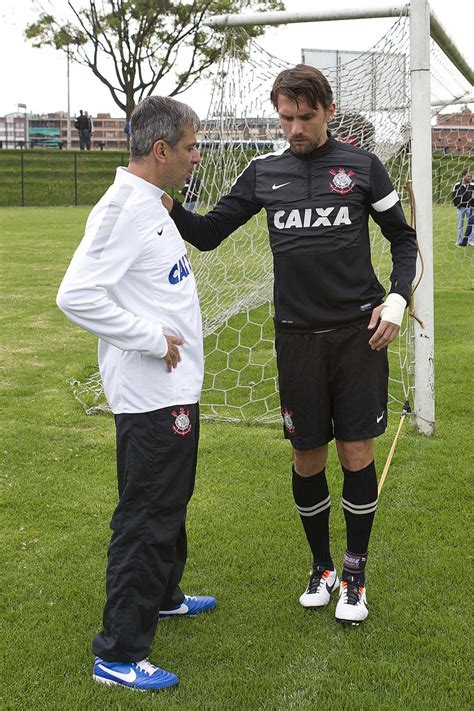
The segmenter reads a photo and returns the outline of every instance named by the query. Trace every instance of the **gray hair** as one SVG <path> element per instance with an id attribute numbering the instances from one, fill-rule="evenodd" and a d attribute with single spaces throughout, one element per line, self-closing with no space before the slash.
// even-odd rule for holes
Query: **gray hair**
<path id="1" fill-rule="evenodd" d="M 166 141 L 173 150 L 181 138 L 186 126 L 192 126 L 195 132 L 199 129 L 200 123 L 199 118 L 192 108 L 185 104 L 168 97 L 148 96 L 138 103 L 131 115 L 130 161 L 138 161 L 147 156 L 151 151 L 155 142 L 160 139 Z"/>

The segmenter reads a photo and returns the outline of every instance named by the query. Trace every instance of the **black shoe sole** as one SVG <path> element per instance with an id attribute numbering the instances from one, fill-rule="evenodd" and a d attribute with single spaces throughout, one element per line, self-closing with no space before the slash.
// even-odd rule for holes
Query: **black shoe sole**
<path id="1" fill-rule="evenodd" d="M 344 626 L 352 626 L 357 627 L 361 625 L 364 620 L 358 621 L 348 620 L 344 620 L 337 618 L 335 618 L 338 623 Z"/>

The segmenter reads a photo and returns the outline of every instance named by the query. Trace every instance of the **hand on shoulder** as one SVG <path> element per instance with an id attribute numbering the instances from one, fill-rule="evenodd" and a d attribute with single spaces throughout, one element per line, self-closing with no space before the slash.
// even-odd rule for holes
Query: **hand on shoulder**
<path id="1" fill-rule="evenodd" d="M 170 213 L 173 207 L 173 200 L 170 195 L 165 192 L 163 192 L 161 199 L 164 206 L 169 213 Z"/>

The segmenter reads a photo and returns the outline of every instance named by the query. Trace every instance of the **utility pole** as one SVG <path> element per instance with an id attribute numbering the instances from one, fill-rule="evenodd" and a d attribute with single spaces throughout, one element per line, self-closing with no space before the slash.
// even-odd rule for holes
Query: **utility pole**
<path id="1" fill-rule="evenodd" d="M 71 128 L 70 105 L 70 51 L 69 44 L 66 48 L 67 64 L 67 149 L 70 150 L 72 146 L 71 139 Z"/>

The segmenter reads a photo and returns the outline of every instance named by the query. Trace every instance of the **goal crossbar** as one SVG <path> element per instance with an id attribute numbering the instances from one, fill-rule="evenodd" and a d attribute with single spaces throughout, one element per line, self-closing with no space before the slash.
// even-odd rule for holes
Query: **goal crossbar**
<path id="1" fill-rule="evenodd" d="M 467 163 L 472 143 L 472 113 L 468 106 L 453 111 L 452 103 L 473 103 L 472 87 L 431 36 L 429 0 L 411 0 L 410 4 L 391 4 L 400 14 L 374 46 L 363 52 L 303 50 L 303 61 L 311 61 L 311 51 L 316 52 L 315 66 L 321 66 L 334 89 L 338 111 L 330 128 L 337 139 L 374 152 L 385 165 L 402 204 L 417 230 L 420 255 L 412 304 L 398 338 L 388 350 L 391 366 L 387 410 L 396 415 L 409 403 L 412 420 L 421 432 L 432 434 L 435 422 L 434 377 L 434 278 L 439 288 L 465 288 L 474 253 L 468 242 L 469 219 L 464 227 L 452 207 L 452 193 Z M 274 318 L 272 302 L 273 271 L 265 215 L 259 213 L 216 250 L 200 253 L 189 248 L 201 300 L 206 363 L 201 404 L 202 418 L 253 424 L 277 422 L 281 417 L 274 347 Z M 198 169 L 201 186 L 199 211 L 206 212 L 227 191 L 250 160 L 285 147 L 284 135 L 269 97 L 275 75 L 293 65 L 267 51 L 236 24 L 222 32 L 222 54 L 214 76 L 207 114 L 201 128 L 203 158 Z M 74 380 L 74 393 L 89 414 L 107 408 L 99 373 Z M 392 265 L 389 244 L 377 226 L 371 222 L 370 245 L 373 268 L 381 284 L 388 284 Z M 303 217 L 292 210 L 284 227 L 298 227 Z M 314 12 L 304 16 L 314 20 Z"/>
<path id="2" fill-rule="evenodd" d="M 322 21 L 377 18 L 390 17 L 397 17 L 408 11 L 409 3 L 405 2 L 393 2 L 375 7 L 369 5 L 356 8 L 352 6 L 339 6 L 335 9 L 316 9 L 308 11 L 282 11 L 251 13 L 217 15 L 205 19 L 204 24 L 212 27 L 233 26 L 274 25 Z"/>
<path id="3" fill-rule="evenodd" d="M 430 37 L 464 78 L 472 85 L 474 81 L 474 72 L 431 9 L 428 0 L 407 0 L 403 2 L 380 2 L 375 6 L 343 7 L 339 6 L 335 9 L 319 9 L 295 13 L 286 11 L 279 12 L 224 15 L 206 18 L 206 24 L 213 27 L 235 28 L 252 25 L 276 25 L 292 23 L 351 20 L 407 16 L 409 20 L 411 107 L 412 142 L 411 149 L 412 185 L 416 203 L 418 244 L 424 261 L 418 261 L 418 275 L 423 274 L 423 282 L 417 292 L 416 305 L 422 316 L 422 321 L 415 325 L 415 380 L 420 385 L 415 390 L 414 416 L 418 429 L 425 434 L 432 434 L 434 430 L 435 415 L 434 408 L 434 314 L 433 291 L 433 246 L 431 150 L 430 47 Z"/>
<path id="4" fill-rule="evenodd" d="M 276 25 L 298 23 L 363 19 L 374 19 L 396 17 L 410 12 L 410 2 L 392 2 L 376 7 L 367 5 L 356 8 L 348 6 L 335 9 L 322 9 L 296 12 L 286 11 L 279 11 L 264 13 L 230 14 L 213 16 L 205 19 L 204 24 L 211 27 L 240 27 L 256 25 Z M 463 56 L 435 14 L 430 7 L 430 33 L 432 38 L 461 73 L 467 81 L 474 85 L 474 70 Z"/>

